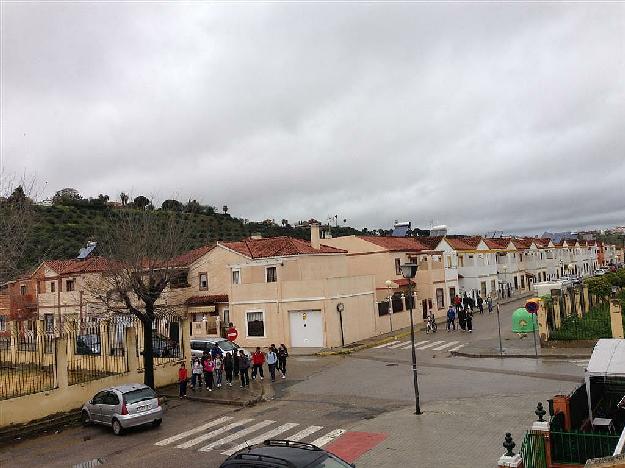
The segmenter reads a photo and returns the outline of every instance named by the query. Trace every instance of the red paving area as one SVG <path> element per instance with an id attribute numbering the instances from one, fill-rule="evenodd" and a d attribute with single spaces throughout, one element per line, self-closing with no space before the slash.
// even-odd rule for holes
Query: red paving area
<path id="1" fill-rule="evenodd" d="M 355 432 L 347 432 L 330 444 L 324 447 L 324 449 L 340 457 L 346 461 L 352 463 L 365 453 L 387 438 L 387 434 L 383 433 Z"/>

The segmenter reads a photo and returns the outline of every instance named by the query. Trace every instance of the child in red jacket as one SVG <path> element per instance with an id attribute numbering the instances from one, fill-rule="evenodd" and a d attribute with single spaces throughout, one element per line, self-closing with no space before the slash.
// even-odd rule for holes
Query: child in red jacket
<path id="1" fill-rule="evenodd" d="M 263 365 L 265 361 L 265 357 L 259 347 L 257 347 L 255 352 L 252 355 L 252 362 L 253 366 L 252 373 L 252 380 L 255 380 L 258 371 L 260 375 L 260 379 L 263 380 L 264 378 L 263 369 Z"/>
<path id="2" fill-rule="evenodd" d="M 178 372 L 179 390 L 179 399 L 186 397 L 187 389 L 187 382 L 188 376 L 186 367 L 184 362 L 182 362 Z"/>

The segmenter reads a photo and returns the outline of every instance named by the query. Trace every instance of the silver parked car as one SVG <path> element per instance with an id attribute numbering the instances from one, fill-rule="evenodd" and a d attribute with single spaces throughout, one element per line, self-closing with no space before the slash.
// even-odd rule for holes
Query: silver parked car
<path id="1" fill-rule="evenodd" d="M 94 423 L 106 425 L 112 427 L 114 434 L 121 435 L 125 429 L 145 424 L 151 424 L 156 427 L 161 424 L 163 411 L 156 393 L 149 387 L 143 384 L 128 384 L 104 389 L 98 393 L 82 407 L 81 416 L 83 425 L 88 425 Z"/>
<path id="2" fill-rule="evenodd" d="M 193 357 L 201 358 L 204 352 L 210 352 L 215 343 L 221 350 L 224 357 L 227 352 L 238 354 L 240 350 L 243 350 L 246 356 L 250 357 L 251 355 L 249 351 L 244 348 L 239 347 L 237 344 L 225 339 L 216 337 L 214 338 L 192 338 L 190 344 L 192 356 Z"/>

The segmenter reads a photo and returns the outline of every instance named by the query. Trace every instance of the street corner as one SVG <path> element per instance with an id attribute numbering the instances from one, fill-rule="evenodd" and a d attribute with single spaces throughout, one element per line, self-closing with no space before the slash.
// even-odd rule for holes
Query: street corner
<path id="1" fill-rule="evenodd" d="M 353 463 L 364 454 L 374 448 L 389 436 L 385 433 L 363 432 L 346 432 L 330 444 L 326 446 L 326 450 L 341 458 L 349 463 Z"/>

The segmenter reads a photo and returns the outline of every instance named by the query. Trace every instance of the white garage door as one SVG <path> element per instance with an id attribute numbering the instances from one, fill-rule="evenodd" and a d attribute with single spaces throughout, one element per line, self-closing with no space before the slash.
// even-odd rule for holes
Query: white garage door
<path id="1" fill-rule="evenodd" d="M 301 310 L 299 311 L 289 311 L 291 343 L 291 347 L 323 347 L 323 331 L 321 310 Z"/>

